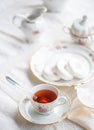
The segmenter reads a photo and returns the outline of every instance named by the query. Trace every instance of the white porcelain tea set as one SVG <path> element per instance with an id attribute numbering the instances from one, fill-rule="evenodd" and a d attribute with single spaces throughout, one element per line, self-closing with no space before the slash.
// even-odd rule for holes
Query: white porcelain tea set
<path id="1" fill-rule="evenodd" d="M 47 89 L 51 90 L 56 93 L 57 98 L 53 102 L 45 104 L 43 103 L 36 103 L 35 101 L 31 101 L 29 97 L 24 97 L 20 103 L 19 106 L 19 110 L 21 114 L 24 118 L 30 122 L 40 124 L 49 124 L 53 123 L 57 121 L 61 118 L 64 118 L 70 107 L 70 102 L 66 95 L 60 93 L 55 87 L 51 86 L 52 85 L 59 86 L 57 87 L 70 86 L 76 86 L 84 84 L 88 82 L 92 79 L 93 79 L 94 71 L 94 55 L 92 51 L 84 46 L 80 46 L 83 45 L 89 45 L 87 46 L 94 44 L 93 36 L 94 34 L 94 27 L 90 25 L 89 26 L 88 17 L 84 16 L 80 19 L 75 20 L 71 26 L 72 27 L 64 27 L 62 31 L 64 31 L 66 34 L 71 36 L 73 40 L 73 44 L 63 44 L 61 43 L 57 45 L 54 44 L 50 46 L 45 46 L 40 49 L 33 55 L 31 60 L 30 63 L 30 69 L 36 78 L 48 84 L 42 84 L 37 87 L 37 86 L 31 90 L 34 92 L 38 91 L 41 89 Z M 13 17 L 13 23 L 21 29 L 25 35 L 26 39 L 30 42 L 34 42 L 34 40 L 39 38 L 39 34 L 42 26 L 43 26 L 43 21 L 42 14 L 44 14 L 47 10 L 54 12 L 61 12 L 66 0 L 43 0 L 46 7 L 38 7 L 34 9 L 33 10 L 33 11 L 24 15 L 20 14 Z M 13 85 L 15 85 L 19 87 L 19 86 L 20 85 L 10 78 L 7 78 L 8 82 L 13 83 Z M 20 19 L 21 19 L 20 26 L 16 23 Z M 78 93 L 80 89 L 78 89 L 79 87 L 77 89 L 77 93 Z M 59 102 L 59 98 L 60 100 L 62 102 Z"/>
<path id="2" fill-rule="evenodd" d="M 26 40 L 29 42 L 33 42 L 40 37 L 39 33 L 41 33 L 40 30 L 42 29 L 44 22 L 43 24 L 43 19 L 42 14 L 44 14 L 47 10 L 48 9 L 44 6 L 40 7 L 38 7 L 33 9 L 32 12 L 30 12 L 24 15 L 20 14 L 14 16 L 13 18 L 13 22 L 16 26 L 22 30 L 25 35 Z M 94 28 L 90 23 L 87 16 L 86 15 L 79 19 L 76 19 L 71 26 L 72 27 L 63 27 L 63 32 L 67 33 L 66 34 L 66 35 L 70 35 L 74 43 L 76 43 L 90 47 L 90 49 L 92 49 L 92 45 L 94 41 Z M 48 0 L 44 0 L 46 4 L 50 3 L 51 1 L 53 5 L 53 0 L 52 1 Z M 20 26 L 17 22 L 17 21 L 21 21 L 20 24 Z M 59 1 L 58 2 L 59 4 Z"/>

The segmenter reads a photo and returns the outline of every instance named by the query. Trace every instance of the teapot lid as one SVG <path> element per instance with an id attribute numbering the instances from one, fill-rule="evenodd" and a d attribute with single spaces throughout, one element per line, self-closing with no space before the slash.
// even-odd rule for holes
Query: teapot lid
<path id="1" fill-rule="evenodd" d="M 76 36 L 81 37 L 86 37 L 90 35 L 91 35 L 91 29 L 89 25 L 87 16 L 85 15 L 80 19 L 78 19 L 74 21 L 71 27 L 71 33 Z"/>

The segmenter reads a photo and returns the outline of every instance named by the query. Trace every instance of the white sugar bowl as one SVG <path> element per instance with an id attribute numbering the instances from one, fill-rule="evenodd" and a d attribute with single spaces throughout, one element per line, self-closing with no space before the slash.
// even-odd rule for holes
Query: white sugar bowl
<path id="1" fill-rule="evenodd" d="M 80 19 L 75 20 L 71 26 L 70 28 L 64 27 L 64 32 L 65 32 L 71 35 L 73 40 L 75 41 L 73 42 L 75 42 L 82 45 L 89 45 L 93 43 L 94 41 L 93 36 L 94 38 L 94 26 L 91 26 L 89 23 L 88 17 L 86 15 L 84 16 Z"/>

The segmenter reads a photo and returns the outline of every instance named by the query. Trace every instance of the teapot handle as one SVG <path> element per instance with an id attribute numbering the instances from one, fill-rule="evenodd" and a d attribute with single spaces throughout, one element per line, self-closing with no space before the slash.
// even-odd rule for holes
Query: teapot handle
<path id="1" fill-rule="evenodd" d="M 16 27 L 21 28 L 21 24 L 22 20 L 26 19 L 25 16 L 24 16 L 20 14 L 19 15 L 15 15 L 12 20 L 12 22 L 15 26 L 16 24 Z M 17 21 L 21 20 L 20 21 L 20 22 Z"/>
<path id="2" fill-rule="evenodd" d="M 64 26 L 63 29 L 64 33 L 69 34 L 70 34 L 70 28 L 66 26 Z"/>

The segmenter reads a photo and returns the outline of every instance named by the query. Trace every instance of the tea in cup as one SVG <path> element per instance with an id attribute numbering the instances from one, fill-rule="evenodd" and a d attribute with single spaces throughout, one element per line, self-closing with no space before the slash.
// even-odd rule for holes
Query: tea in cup
<path id="1" fill-rule="evenodd" d="M 41 114 L 51 114 L 49 113 L 53 112 L 54 108 L 59 106 L 60 105 L 66 105 L 68 99 L 67 98 L 65 95 L 60 95 L 60 94 L 59 90 L 55 87 L 48 84 L 41 84 L 37 86 L 36 85 L 33 89 L 32 87 L 32 92 L 30 100 L 32 105 L 33 106 L 35 111 Z"/>

